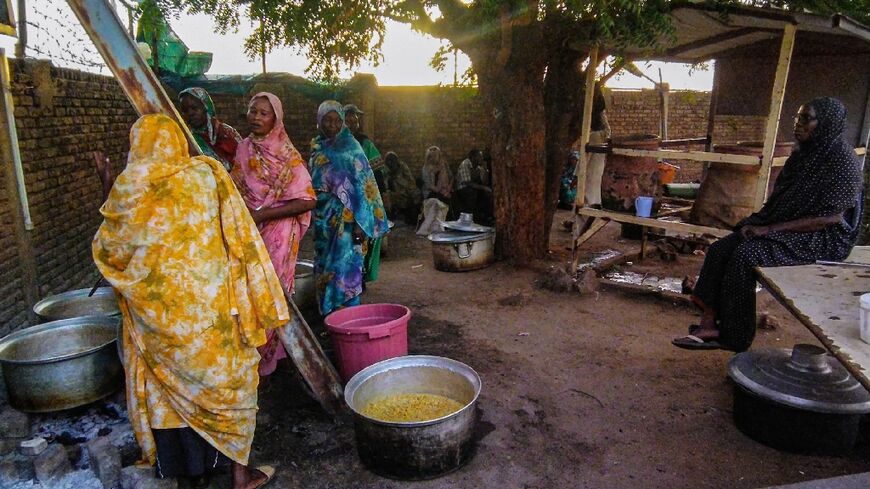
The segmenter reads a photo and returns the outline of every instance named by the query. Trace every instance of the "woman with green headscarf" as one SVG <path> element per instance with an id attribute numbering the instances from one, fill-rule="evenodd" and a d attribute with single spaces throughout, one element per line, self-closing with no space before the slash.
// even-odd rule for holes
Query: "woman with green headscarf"
<path id="1" fill-rule="evenodd" d="M 238 132 L 232 127 L 225 123 L 219 121 L 215 114 L 214 103 L 206 90 L 199 87 L 191 87 L 179 92 L 179 109 L 185 121 L 191 130 L 204 155 L 217 159 L 229 172 L 231 168 L 238 145 L 242 140 Z"/>

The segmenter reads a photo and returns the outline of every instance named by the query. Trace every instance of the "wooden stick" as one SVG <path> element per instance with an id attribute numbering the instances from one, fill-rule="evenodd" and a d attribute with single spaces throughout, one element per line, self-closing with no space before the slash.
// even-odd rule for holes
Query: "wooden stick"
<path id="1" fill-rule="evenodd" d="M 772 91 L 765 131 L 764 145 L 762 152 L 761 165 L 756 183 L 754 206 L 756 210 L 760 209 L 766 199 L 768 186 L 780 119 L 796 32 L 796 28 L 794 24 L 789 23 L 785 25 L 777 68 Z"/>
<path id="2" fill-rule="evenodd" d="M 585 189 L 587 177 L 587 170 L 589 158 L 585 150 L 586 146 L 589 142 L 591 130 L 591 123 L 596 69 L 598 64 L 598 46 L 596 45 L 590 50 L 585 83 L 586 83 L 584 101 L 583 118 L 581 130 L 581 146 L 584 150 L 580 152 L 580 160 L 575 171 L 577 178 L 577 191 L 575 199 L 575 207 L 585 205 L 586 200 Z"/>

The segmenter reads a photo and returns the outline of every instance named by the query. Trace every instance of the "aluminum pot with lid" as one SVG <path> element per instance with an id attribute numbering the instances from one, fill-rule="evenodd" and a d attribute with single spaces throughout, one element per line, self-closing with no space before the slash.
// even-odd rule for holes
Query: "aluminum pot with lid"
<path id="1" fill-rule="evenodd" d="M 808 453 L 842 453 L 851 449 L 857 441 L 862 416 L 870 412 L 870 393 L 833 357 L 827 354 L 825 349 L 815 345 L 799 344 L 792 349 L 763 349 L 741 353 L 732 358 L 728 366 L 728 375 L 735 383 L 733 412 L 736 426 L 750 437 L 764 444 L 784 450 Z"/>
<path id="2" fill-rule="evenodd" d="M 453 230 L 448 230 L 431 234 L 427 237 L 432 244 L 433 259 L 434 265 L 437 270 L 449 272 L 458 272 L 475 270 L 487 267 L 494 262 L 495 231 L 489 228 L 483 232 L 468 232 Z"/>

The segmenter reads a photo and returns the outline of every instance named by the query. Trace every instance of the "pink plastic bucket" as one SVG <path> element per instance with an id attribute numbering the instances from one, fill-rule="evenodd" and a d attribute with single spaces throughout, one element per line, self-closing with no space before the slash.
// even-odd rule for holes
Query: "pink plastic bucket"
<path id="1" fill-rule="evenodd" d="M 329 314 L 325 319 L 325 324 L 330 333 L 337 356 L 340 375 L 345 382 L 362 369 L 385 359 L 407 355 L 407 326 L 412 314 L 407 307 L 396 304 L 369 304 L 350 307 Z"/>

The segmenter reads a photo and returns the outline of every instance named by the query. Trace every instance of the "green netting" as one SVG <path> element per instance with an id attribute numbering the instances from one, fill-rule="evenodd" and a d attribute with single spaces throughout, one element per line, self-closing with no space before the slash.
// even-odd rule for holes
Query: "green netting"
<path id="1" fill-rule="evenodd" d="M 189 87 L 197 86 L 205 89 L 211 94 L 228 94 L 244 96 L 249 94 L 257 83 L 274 84 L 279 84 L 294 92 L 314 101 L 318 102 L 329 99 L 344 100 L 353 89 L 347 84 L 331 84 L 314 82 L 307 79 L 286 73 L 272 73 L 252 75 L 203 75 L 192 77 L 183 77 L 178 74 L 171 74 L 165 73 L 160 75 L 163 82 L 177 92 Z"/>
<path id="2" fill-rule="evenodd" d="M 149 61 L 153 68 L 155 57 L 161 74 L 173 74 L 183 77 L 201 76 L 210 68 L 212 60 L 212 53 L 190 51 L 168 24 L 162 16 L 147 16 L 148 21 L 140 20 L 137 30 L 136 41 L 149 44 L 152 50 L 152 56 Z"/>

